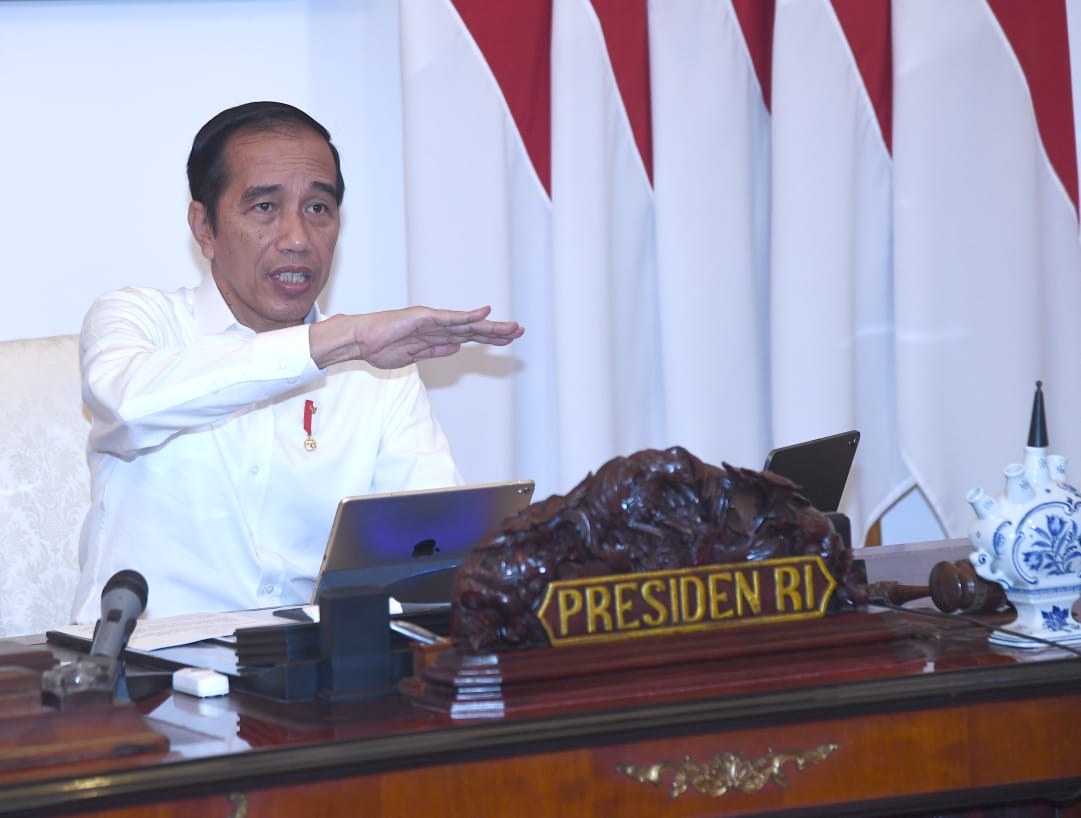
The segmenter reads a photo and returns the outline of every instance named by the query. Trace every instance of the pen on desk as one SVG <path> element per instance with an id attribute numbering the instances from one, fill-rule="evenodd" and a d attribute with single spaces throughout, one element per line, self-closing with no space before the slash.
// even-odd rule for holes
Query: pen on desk
<path id="1" fill-rule="evenodd" d="M 302 622 L 314 622 L 311 616 L 301 607 L 287 608 L 274 610 L 272 615 L 287 619 Z"/>
<path id="2" fill-rule="evenodd" d="M 400 619 L 390 619 L 390 628 L 394 631 L 409 638 L 422 643 L 432 645 L 445 643 L 450 641 L 415 623 Z M 287 619 L 302 622 L 312 622 L 316 621 L 301 607 L 276 609 L 272 615 Z"/>
<path id="3" fill-rule="evenodd" d="M 433 645 L 447 643 L 449 640 L 436 634 L 428 629 L 409 621 L 391 618 L 390 623 L 390 628 L 396 632 L 423 644 Z"/>

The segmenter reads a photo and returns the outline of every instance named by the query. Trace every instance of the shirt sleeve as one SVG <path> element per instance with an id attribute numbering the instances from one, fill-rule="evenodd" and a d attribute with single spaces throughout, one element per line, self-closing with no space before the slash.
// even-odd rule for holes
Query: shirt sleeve
<path id="1" fill-rule="evenodd" d="M 84 319 L 80 345 L 84 401 L 94 418 L 89 440 L 91 449 L 126 457 L 159 445 L 178 433 L 207 425 L 256 403 L 295 389 L 324 375 L 311 359 L 307 324 L 258 334 L 241 328 L 213 335 L 197 335 L 192 317 L 180 315 L 161 293 L 158 300 L 144 290 L 122 290 L 97 300 Z"/>

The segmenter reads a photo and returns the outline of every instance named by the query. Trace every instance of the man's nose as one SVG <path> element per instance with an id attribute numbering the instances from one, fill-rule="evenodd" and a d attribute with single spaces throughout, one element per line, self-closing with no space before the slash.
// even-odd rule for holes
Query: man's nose
<path id="1" fill-rule="evenodd" d="M 288 210 L 284 211 L 278 226 L 280 226 L 278 244 L 280 250 L 290 252 L 304 252 L 310 247 L 310 239 L 309 226 L 303 213 Z"/>

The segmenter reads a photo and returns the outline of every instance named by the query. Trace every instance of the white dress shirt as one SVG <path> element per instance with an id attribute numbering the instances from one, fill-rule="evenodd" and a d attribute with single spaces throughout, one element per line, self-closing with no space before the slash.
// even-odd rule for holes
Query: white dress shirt
<path id="1" fill-rule="evenodd" d="M 346 495 L 454 485 L 462 482 L 415 366 L 387 372 L 357 361 L 320 370 L 311 359 L 306 325 L 258 334 L 238 324 L 209 275 L 201 286 L 169 292 L 129 287 L 98 298 L 85 318 L 81 336 L 83 397 L 93 417 L 88 447 L 93 499 L 80 541 L 81 576 L 73 605 L 73 621 L 86 624 L 99 618 L 102 586 L 120 569 L 139 570 L 149 585 L 147 616 L 256 608 L 309 602 L 338 501 Z M 311 423 L 316 449 L 305 450 L 305 400 L 316 404 Z M 322 319 L 314 307 L 307 322 Z"/>

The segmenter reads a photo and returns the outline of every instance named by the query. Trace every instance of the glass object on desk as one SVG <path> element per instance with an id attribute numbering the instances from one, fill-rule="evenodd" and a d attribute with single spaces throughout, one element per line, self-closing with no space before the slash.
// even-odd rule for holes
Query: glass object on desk
<path id="1" fill-rule="evenodd" d="M 79 707 L 110 705 L 113 701 L 119 670 L 119 661 L 113 658 L 97 655 L 82 656 L 74 661 L 46 671 L 42 675 L 42 698 L 45 705 L 61 710 Z"/>

